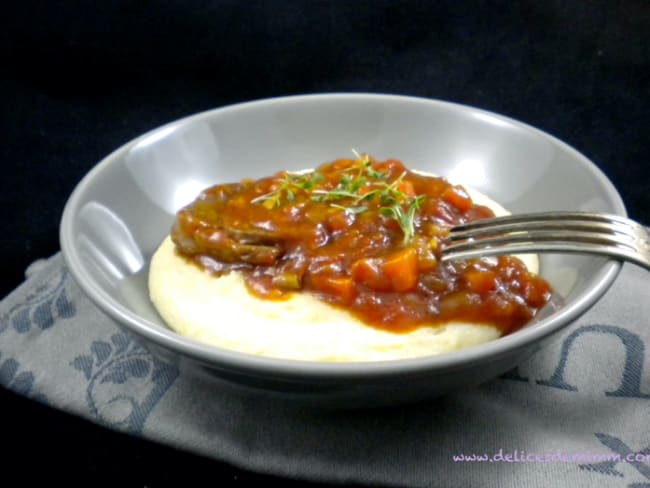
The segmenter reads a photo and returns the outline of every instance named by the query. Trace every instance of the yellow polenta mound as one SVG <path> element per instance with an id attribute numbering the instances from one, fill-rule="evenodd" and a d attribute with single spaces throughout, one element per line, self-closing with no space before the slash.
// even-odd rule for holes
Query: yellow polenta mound
<path id="1" fill-rule="evenodd" d="M 365 325 L 345 310 L 335 308 L 307 293 L 296 293 L 290 299 L 281 301 L 264 300 L 251 295 L 246 288 L 241 274 L 233 272 L 220 277 L 215 277 L 188 263 L 176 254 L 173 242 L 167 237 L 152 258 L 149 279 L 149 285 L 151 300 L 167 324 L 177 332 L 203 343 L 252 354 L 282 358 L 317 361 L 368 361 L 402 359 L 453 351 L 496 339 L 501 334 L 496 327 L 456 322 L 434 327 L 423 326 L 409 333 L 394 333 Z M 506 209 L 476 191 L 468 190 L 474 202 L 491 208 L 496 215 L 507 214 Z M 520 256 L 531 271 L 537 272 L 539 264 L 535 255 Z"/>

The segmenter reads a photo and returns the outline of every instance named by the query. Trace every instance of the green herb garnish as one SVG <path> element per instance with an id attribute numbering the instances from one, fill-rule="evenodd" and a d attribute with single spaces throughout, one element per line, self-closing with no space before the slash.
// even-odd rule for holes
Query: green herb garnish
<path id="1" fill-rule="evenodd" d="M 382 215 L 395 219 L 399 224 L 404 236 L 403 241 L 406 245 L 415 236 L 415 214 L 425 197 L 424 195 L 420 195 L 411 199 L 406 206 L 406 210 L 404 210 L 403 206 L 396 202 L 389 206 L 381 207 L 379 210 Z"/>
<path id="2" fill-rule="evenodd" d="M 336 186 L 332 189 L 314 188 L 318 183 L 324 180 L 323 175 L 317 172 L 302 174 L 285 173 L 278 181 L 280 186 L 273 191 L 255 198 L 250 203 L 261 203 L 269 209 L 280 206 L 283 198 L 290 202 L 295 201 L 297 191 L 308 191 L 310 200 L 317 202 L 329 202 L 330 206 L 355 215 L 367 211 L 372 200 L 378 199 L 380 215 L 394 219 L 399 225 L 404 237 L 404 244 L 409 243 L 415 234 L 415 216 L 425 197 L 424 195 L 414 196 L 400 191 L 400 185 L 408 172 L 404 172 L 391 182 L 386 181 L 387 172 L 374 169 L 368 154 L 361 155 L 353 150 L 359 164 L 343 172 Z"/>
<path id="3" fill-rule="evenodd" d="M 295 201 L 295 190 L 307 191 L 324 179 L 323 175 L 318 172 L 311 172 L 304 174 L 285 173 L 283 177 L 279 179 L 280 186 L 275 190 L 259 196 L 250 201 L 253 203 L 261 203 L 267 208 L 275 208 L 281 205 L 283 193 L 289 202 Z"/>

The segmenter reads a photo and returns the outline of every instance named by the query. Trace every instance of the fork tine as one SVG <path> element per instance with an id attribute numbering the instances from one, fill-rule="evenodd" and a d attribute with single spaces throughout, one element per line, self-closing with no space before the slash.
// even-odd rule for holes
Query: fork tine
<path id="1" fill-rule="evenodd" d="M 534 214 L 520 214 L 481 220 L 453 227 L 447 237 L 447 244 L 443 247 L 442 260 L 446 261 L 456 259 L 494 255 L 517 254 L 536 252 L 562 252 L 607 255 L 634 262 L 650 269 L 648 230 L 634 221 L 615 215 L 574 212 L 546 212 Z"/>
<path id="2" fill-rule="evenodd" d="M 589 221 L 560 218 L 552 220 L 519 219 L 515 221 L 509 220 L 504 221 L 500 218 L 477 221 L 474 223 L 458 226 L 451 229 L 448 238 L 453 241 L 464 239 L 470 237 L 477 237 L 509 232 L 526 232 L 532 228 L 536 230 L 561 231 L 597 232 L 613 235 L 626 235 L 632 238 L 635 234 L 634 229 L 620 222 L 613 222 Z"/>
<path id="3" fill-rule="evenodd" d="M 562 243 L 585 243 L 609 246 L 623 246 L 631 250 L 635 249 L 634 240 L 624 240 L 619 236 L 612 234 L 597 232 L 582 232 L 570 230 L 558 230 L 534 229 L 508 234 L 496 235 L 492 237 L 486 237 L 476 240 L 464 240 L 450 244 L 445 247 L 445 251 L 452 251 L 470 247 L 490 247 L 508 245 L 524 245 L 528 243 L 547 243 L 551 242 Z"/>
<path id="4" fill-rule="evenodd" d="M 635 240 L 641 235 L 646 235 L 646 232 L 641 225 L 624 217 L 615 215 L 580 212 L 546 212 L 540 213 L 518 214 L 480 220 L 459 225 L 452 228 L 448 236 L 449 240 L 454 241 L 471 237 L 478 237 L 500 233 L 525 231 L 531 229 L 552 229 L 568 231 L 569 230 L 581 232 L 587 231 L 592 232 L 602 232 L 619 236 L 624 235 Z"/>
<path id="5" fill-rule="evenodd" d="M 463 230 L 476 229 L 490 226 L 497 222 L 505 224 L 513 224 L 521 222 L 544 222 L 551 221 L 555 222 L 564 221 L 578 221 L 583 223 L 590 222 L 600 222 L 608 224 L 618 224 L 624 226 L 630 225 L 631 221 L 627 218 L 612 214 L 608 214 L 585 212 L 559 211 L 553 211 L 549 212 L 525 213 L 508 215 L 494 218 L 483 219 L 458 225 L 453 229 Z"/>
<path id="6" fill-rule="evenodd" d="M 455 245 L 444 250 L 441 258 L 442 262 L 470 258 L 503 255 L 514 255 L 543 252 L 560 253 L 589 254 L 620 258 L 648 267 L 648 264 L 641 259 L 638 254 L 626 248 L 599 244 L 544 242 L 519 242 L 521 243 L 501 244 L 490 247 L 478 247 L 474 245 Z"/>

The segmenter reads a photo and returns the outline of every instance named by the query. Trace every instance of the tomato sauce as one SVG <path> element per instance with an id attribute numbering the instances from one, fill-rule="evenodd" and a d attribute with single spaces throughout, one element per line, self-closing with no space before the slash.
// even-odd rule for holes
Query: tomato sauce
<path id="1" fill-rule="evenodd" d="M 269 177 L 213 186 L 203 191 L 194 202 L 178 212 L 172 235 L 178 253 L 216 276 L 236 270 L 242 272 L 250 292 L 264 299 L 282 300 L 297 292 L 310 293 L 335 306 L 344 308 L 369 325 L 394 332 L 406 332 L 421 326 L 459 321 L 496 326 L 504 334 L 514 331 L 529 321 L 550 298 L 550 284 L 529 271 L 519 258 L 508 256 L 441 262 L 440 258 L 445 236 L 451 226 L 495 215 L 489 208 L 475 204 L 461 186 L 453 186 L 444 179 L 410 171 L 398 160 L 377 161 L 365 155 L 352 159 L 341 159 L 324 164 L 313 171 L 302 173 L 281 172 Z"/>

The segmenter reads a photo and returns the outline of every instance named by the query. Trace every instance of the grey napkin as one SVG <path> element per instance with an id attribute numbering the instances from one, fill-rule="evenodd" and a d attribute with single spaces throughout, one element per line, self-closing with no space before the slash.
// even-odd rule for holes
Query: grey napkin
<path id="1" fill-rule="evenodd" d="M 80 291 L 58 255 L 29 266 L 26 282 L 0 302 L 0 384 L 23 395 L 113 428 L 228 462 L 255 471 L 308 480 L 406 486 L 522 486 L 575 486 L 650 487 L 650 361 L 644 348 L 650 343 L 649 272 L 628 264 L 603 300 L 580 320 L 566 329 L 556 341 L 513 371 L 479 388 L 415 405 L 360 411 L 322 411 L 239 395 L 193 377 L 184 377 L 172 366 L 152 356 L 98 310 Z"/>

